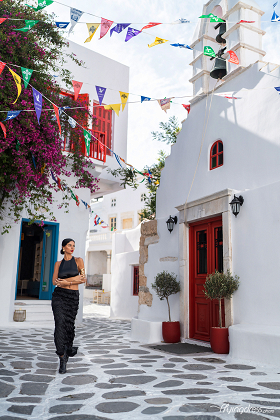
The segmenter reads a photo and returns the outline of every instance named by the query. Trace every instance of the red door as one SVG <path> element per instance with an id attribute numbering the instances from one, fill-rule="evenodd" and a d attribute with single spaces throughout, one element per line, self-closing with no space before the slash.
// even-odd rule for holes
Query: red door
<path id="1" fill-rule="evenodd" d="M 190 224 L 190 315 L 189 320 L 190 334 L 190 338 L 206 341 L 210 341 L 210 328 L 213 326 L 218 326 L 218 301 L 212 301 L 204 297 L 203 288 L 207 275 L 212 273 L 216 270 L 223 271 L 223 243 L 222 220 L 220 217 L 201 222 Z M 224 306 L 222 303 L 222 315 L 224 324 Z"/>

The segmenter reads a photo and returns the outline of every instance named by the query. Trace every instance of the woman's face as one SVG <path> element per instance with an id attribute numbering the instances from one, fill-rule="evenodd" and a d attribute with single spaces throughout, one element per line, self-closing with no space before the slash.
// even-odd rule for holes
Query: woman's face
<path id="1" fill-rule="evenodd" d="M 66 243 L 68 244 L 64 246 L 64 249 L 65 253 L 70 254 L 72 255 L 75 249 L 75 242 L 73 241 L 68 242 L 70 243 Z"/>

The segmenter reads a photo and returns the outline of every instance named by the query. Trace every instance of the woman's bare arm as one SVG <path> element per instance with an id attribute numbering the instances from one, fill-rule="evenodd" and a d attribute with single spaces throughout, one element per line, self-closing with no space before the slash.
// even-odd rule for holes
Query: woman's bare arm
<path id="1" fill-rule="evenodd" d="M 52 281 L 53 285 L 57 284 L 56 283 L 56 279 L 57 281 L 59 268 L 61 262 L 59 261 L 58 261 L 55 263 L 53 276 Z"/>

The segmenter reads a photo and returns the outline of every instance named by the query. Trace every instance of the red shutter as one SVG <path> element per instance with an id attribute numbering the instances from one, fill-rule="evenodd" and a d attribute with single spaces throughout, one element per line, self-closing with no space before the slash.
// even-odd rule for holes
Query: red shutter
<path id="1" fill-rule="evenodd" d="M 139 292 L 139 266 L 134 266 L 133 275 L 133 296 L 138 296 Z"/>
<path id="2" fill-rule="evenodd" d="M 106 151 L 106 155 L 112 155 L 108 149 L 112 149 L 112 110 L 105 110 L 103 106 L 99 106 L 97 102 L 94 102 L 93 107 L 93 115 L 95 119 L 95 125 L 93 128 L 93 133 L 101 142 L 107 146 Z"/>

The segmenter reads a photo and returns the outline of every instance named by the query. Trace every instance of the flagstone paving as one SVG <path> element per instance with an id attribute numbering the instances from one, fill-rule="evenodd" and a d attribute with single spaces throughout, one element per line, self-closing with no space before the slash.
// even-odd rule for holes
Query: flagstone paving
<path id="1" fill-rule="evenodd" d="M 260 420 L 280 418 L 280 369 L 232 360 L 226 355 L 215 355 L 208 353 L 178 356 L 145 347 L 130 338 L 130 322 L 111 319 L 87 313 L 82 326 L 77 328 L 75 341 L 79 348 L 77 356 L 69 360 L 66 375 L 58 374 L 58 362 L 53 342 L 53 332 L 50 328 L 14 329 L 0 329 L 0 420 L 124 420 L 128 419 L 205 420 L 233 419 L 240 420 Z"/>

